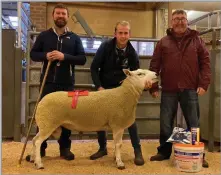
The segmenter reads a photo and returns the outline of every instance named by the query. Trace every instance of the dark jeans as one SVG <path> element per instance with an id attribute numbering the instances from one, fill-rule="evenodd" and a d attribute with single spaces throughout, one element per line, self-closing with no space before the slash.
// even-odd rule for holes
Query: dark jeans
<path id="1" fill-rule="evenodd" d="M 140 149 L 140 140 L 137 129 L 137 125 L 135 121 L 128 129 L 130 136 L 132 145 L 135 150 L 136 148 Z M 99 131 L 97 132 L 98 136 L 98 144 L 99 142 L 100 149 L 102 149 L 106 148 L 106 141 L 107 143 L 106 132 L 104 131 Z"/>
<path id="2" fill-rule="evenodd" d="M 188 129 L 192 127 L 199 127 L 199 108 L 198 95 L 196 91 L 194 90 L 183 90 L 182 92 L 174 93 L 162 92 L 161 98 L 160 113 L 160 146 L 157 148 L 159 153 L 163 155 L 168 158 L 169 158 L 172 152 L 172 143 L 166 142 L 171 135 L 173 130 L 173 125 L 177 110 L 179 101 Z"/>
<path id="3" fill-rule="evenodd" d="M 73 91 L 73 89 L 74 89 L 72 85 L 64 84 L 47 83 L 45 83 L 44 87 L 42 92 L 41 99 L 46 95 L 53 92 L 60 91 Z M 60 137 L 58 141 L 59 145 L 60 145 L 60 149 L 69 148 L 71 148 L 71 140 L 69 139 L 71 135 L 71 131 L 63 127 L 62 128 L 62 132 Z M 41 148 L 41 150 L 47 148 L 47 140 L 46 140 L 42 143 Z M 37 127 L 37 131 L 38 133 L 38 129 Z"/>

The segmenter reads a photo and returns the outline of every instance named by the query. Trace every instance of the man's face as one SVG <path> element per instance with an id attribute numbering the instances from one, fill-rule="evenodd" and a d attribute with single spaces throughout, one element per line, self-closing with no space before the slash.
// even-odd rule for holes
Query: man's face
<path id="1" fill-rule="evenodd" d="M 123 26 L 119 24 L 117 27 L 117 29 L 115 33 L 115 36 L 117 40 L 117 44 L 121 46 L 126 46 L 128 41 L 130 37 L 130 30 L 129 26 Z"/>
<path id="2" fill-rule="evenodd" d="M 186 33 L 185 32 L 187 29 L 188 25 L 187 16 L 184 14 L 174 14 L 172 17 L 172 27 L 175 33 L 180 34 Z"/>
<path id="3" fill-rule="evenodd" d="M 62 28 L 65 27 L 68 21 L 68 14 L 66 9 L 60 8 L 56 8 L 54 11 L 53 15 L 53 19 L 55 24 L 58 28 Z"/>

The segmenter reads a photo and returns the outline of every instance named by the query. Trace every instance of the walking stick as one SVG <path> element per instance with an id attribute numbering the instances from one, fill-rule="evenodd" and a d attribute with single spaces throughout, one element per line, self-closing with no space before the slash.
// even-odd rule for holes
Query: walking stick
<path id="1" fill-rule="evenodd" d="M 27 135 L 25 141 L 21 155 L 19 161 L 19 163 L 20 165 L 24 154 L 28 139 L 32 125 L 35 117 L 36 109 L 40 99 L 45 83 L 49 68 L 50 68 L 51 62 L 52 61 L 48 61 L 48 63 L 45 74 L 43 80 L 40 90 L 40 92 L 35 106 L 32 117 L 29 127 Z"/>

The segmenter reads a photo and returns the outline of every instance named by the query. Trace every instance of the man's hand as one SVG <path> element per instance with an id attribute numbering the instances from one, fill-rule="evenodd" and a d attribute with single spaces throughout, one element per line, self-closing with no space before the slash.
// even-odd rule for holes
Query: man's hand
<path id="1" fill-rule="evenodd" d="M 145 88 L 144 89 L 146 90 L 151 88 L 152 86 L 152 82 L 151 81 L 147 81 L 145 85 Z"/>
<path id="2" fill-rule="evenodd" d="M 47 60 L 49 61 L 53 61 L 53 58 L 51 56 L 51 52 L 48 52 L 46 55 Z"/>
<path id="3" fill-rule="evenodd" d="M 198 87 L 197 90 L 198 95 L 204 95 L 206 91 L 201 87 Z"/>
<path id="4" fill-rule="evenodd" d="M 156 92 L 151 93 L 152 97 L 155 98 L 159 97 L 159 91 L 154 91 Z"/>
<path id="5" fill-rule="evenodd" d="M 64 60 L 64 54 L 63 53 L 56 50 L 55 50 L 51 52 L 48 52 L 47 55 L 47 59 L 50 60 L 57 60 L 61 61 Z"/>
<path id="6" fill-rule="evenodd" d="M 103 90 L 105 89 L 103 87 L 99 87 L 98 90 L 98 91 Z"/>

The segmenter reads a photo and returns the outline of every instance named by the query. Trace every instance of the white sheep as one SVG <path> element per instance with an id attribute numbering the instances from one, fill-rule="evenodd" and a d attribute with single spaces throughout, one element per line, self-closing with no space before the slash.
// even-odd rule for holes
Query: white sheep
<path id="1" fill-rule="evenodd" d="M 145 87 L 147 81 L 157 82 L 157 78 L 156 73 L 148 70 L 139 69 L 135 71 L 123 70 L 127 77 L 123 82 L 121 86 L 116 88 L 93 92 L 89 92 L 89 96 L 79 96 L 76 109 L 71 108 L 72 101 L 72 97 L 68 97 L 68 93 L 63 91 L 51 93 L 45 96 L 38 104 L 35 117 L 36 123 L 39 128 L 39 131 L 33 139 L 33 147 L 30 156 L 30 161 L 34 162 L 38 170 L 44 168 L 41 160 L 40 151 L 40 144 L 51 135 L 59 137 L 61 133 L 61 126 L 71 130 L 80 131 L 89 131 L 112 130 L 115 147 L 115 154 L 117 167 L 121 170 L 125 168 L 124 164 L 121 159 L 120 149 L 122 144 L 122 138 L 124 130 L 133 124 L 135 120 L 137 103 Z"/>

